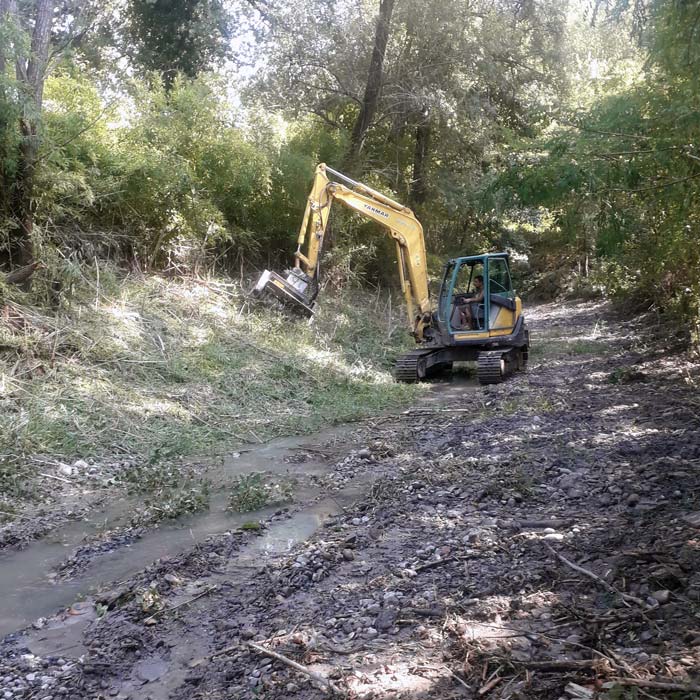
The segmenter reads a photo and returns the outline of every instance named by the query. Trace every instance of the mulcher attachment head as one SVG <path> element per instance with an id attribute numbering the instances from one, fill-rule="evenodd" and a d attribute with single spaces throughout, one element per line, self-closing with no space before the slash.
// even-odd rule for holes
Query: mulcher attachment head
<path id="1" fill-rule="evenodd" d="M 251 292 L 253 296 L 260 298 L 271 297 L 282 303 L 285 308 L 296 314 L 309 318 L 313 316 L 315 304 L 314 299 L 315 281 L 300 269 L 294 268 L 286 272 L 286 278 L 273 271 L 265 270 Z"/>

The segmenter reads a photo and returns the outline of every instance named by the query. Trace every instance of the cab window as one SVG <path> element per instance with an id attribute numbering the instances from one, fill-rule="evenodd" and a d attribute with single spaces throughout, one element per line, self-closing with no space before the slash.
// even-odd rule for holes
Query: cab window
<path id="1" fill-rule="evenodd" d="M 510 295 L 512 291 L 512 285 L 507 265 L 505 259 L 494 258 L 489 261 L 489 280 L 490 292 L 497 294 Z"/>
<path id="2" fill-rule="evenodd" d="M 445 267 L 440 293 L 439 302 L 439 309 L 440 315 L 443 319 L 448 313 L 448 306 L 451 302 L 450 293 L 450 286 L 455 265 L 455 262 L 449 262 Z"/>
<path id="3" fill-rule="evenodd" d="M 477 276 L 482 275 L 483 277 L 483 266 L 481 263 L 473 264 L 464 263 L 460 268 L 457 274 L 453 294 L 458 295 L 471 293 L 475 291 L 474 286 L 474 281 Z"/>

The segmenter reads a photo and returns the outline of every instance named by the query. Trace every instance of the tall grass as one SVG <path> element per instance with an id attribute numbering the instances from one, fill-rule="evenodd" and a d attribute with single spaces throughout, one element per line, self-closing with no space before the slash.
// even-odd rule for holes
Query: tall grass
<path id="1" fill-rule="evenodd" d="M 19 463 L 35 453 L 69 459 L 131 453 L 156 461 L 174 456 L 218 451 L 284 434 L 308 432 L 330 423 L 351 420 L 409 402 L 418 389 L 391 381 L 391 359 L 410 345 L 401 313 L 386 296 L 356 292 L 342 296 L 325 296 L 313 324 L 294 319 L 266 307 L 252 306 L 238 284 L 217 279 L 167 279 L 161 276 L 121 275 L 115 268 L 104 266 L 81 270 L 70 301 L 52 316 L 30 305 L 27 297 L 4 297 L 0 322 L 0 460 Z"/>

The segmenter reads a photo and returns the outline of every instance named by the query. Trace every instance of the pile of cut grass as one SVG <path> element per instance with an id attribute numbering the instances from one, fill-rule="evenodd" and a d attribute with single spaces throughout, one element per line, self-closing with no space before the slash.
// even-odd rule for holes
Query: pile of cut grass
<path id="1" fill-rule="evenodd" d="M 394 383 L 390 375 L 391 360 L 410 344 L 401 307 L 393 306 L 389 297 L 353 291 L 340 296 L 324 296 L 314 323 L 291 319 L 266 307 L 252 307 L 238 284 L 220 279 L 171 278 L 125 274 L 108 265 L 82 270 L 71 298 L 54 314 L 31 305 L 28 297 L 0 298 L 5 314 L 0 320 L 0 462 L 20 464 L 34 454 L 66 460 L 124 454 L 139 455 L 152 462 L 179 456 L 218 452 L 281 435 L 309 432 L 328 424 L 353 420 L 408 403 L 418 389 Z"/>

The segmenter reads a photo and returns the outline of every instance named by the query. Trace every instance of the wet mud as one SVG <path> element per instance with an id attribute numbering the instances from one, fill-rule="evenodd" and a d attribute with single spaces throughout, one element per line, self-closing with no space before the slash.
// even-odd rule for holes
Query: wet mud
<path id="1" fill-rule="evenodd" d="M 219 466 L 221 483 L 247 470 L 296 474 L 304 490 L 293 504 L 237 519 L 213 504 L 209 512 L 146 531 L 110 552 L 86 552 L 91 564 L 53 583 L 46 578 L 58 549 L 43 552 L 44 561 L 21 586 L 44 576 L 34 595 L 37 600 L 55 589 L 66 593 L 40 621 L 40 604 L 15 614 L 29 626 L 8 636 L 0 649 L 0 681 L 6 698 L 235 699 L 321 699 L 335 691 L 352 698 L 436 700 L 446 698 L 634 698 L 638 689 L 658 698 L 694 698 L 700 681 L 700 544 L 700 405 L 697 400 L 698 367 L 682 355 L 670 356 L 650 339 L 642 322 L 621 320 L 599 304 L 549 305 L 532 310 L 535 343 L 528 372 L 503 385 L 481 388 L 464 374 L 438 385 L 410 410 L 316 436 L 278 441 L 230 456 Z M 79 536 L 68 527 L 63 559 L 79 550 Z M 41 540 L 16 556 L 61 544 Z"/>
<path id="2" fill-rule="evenodd" d="M 127 496 L 104 501 L 108 504 L 52 528 L 47 535 L 25 543 L 21 549 L 7 549 L 0 553 L 0 637 L 21 629 L 82 597 L 92 594 L 111 581 L 127 578 L 156 560 L 175 556 L 214 535 L 237 529 L 248 524 L 267 520 L 281 508 L 275 505 L 247 513 L 232 513 L 227 509 L 229 485 L 235 477 L 255 472 L 270 476 L 294 477 L 296 486 L 293 502 L 285 504 L 285 512 L 290 513 L 285 528 L 289 534 L 283 537 L 272 527 L 262 540 L 271 551 L 277 551 L 283 539 L 287 548 L 311 535 L 318 526 L 320 513 L 330 509 L 318 505 L 323 477 L 353 496 L 361 494 L 365 483 L 370 483 L 373 477 L 362 470 L 334 474 L 332 458 L 337 453 L 351 451 L 349 427 L 341 426 L 310 436 L 281 438 L 262 445 L 250 446 L 228 456 L 207 470 L 206 477 L 212 481 L 214 491 L 206 511 L 159 524 L 156 528 L 129 526 L 129 516 L 137 499 Z"/>

